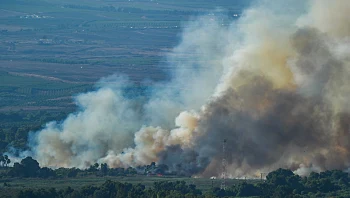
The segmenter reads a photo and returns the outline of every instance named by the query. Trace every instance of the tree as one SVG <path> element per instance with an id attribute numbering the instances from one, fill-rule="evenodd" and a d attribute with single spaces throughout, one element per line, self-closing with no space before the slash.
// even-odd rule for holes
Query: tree
<path id="1" fill-rule="evenodd" d="M 246 197 L 255 196 L 259 196 L 260 194 L 260 193 L 259 189 L 252 184 L 249 184 L 245 182 L 244 182 L 240 184 L 239 183 L 236 187 L 235 185 L 235 192 L 237 193 L 236 195 L 240 197 Z"/>
<path id="2" fill-rule="evenodd" d="M 76 177 L 79 171 L 79 169 L 73 168 L 69 169 L 69 170 L 67 174 L 67 177 L 72 178 L 72 177 Z"/>
<path id="3" fill-rule="evenodd" d="M 305 184 L 305 188 L 306 187 L 308 191 L 316 193 L 317 192 L 325 192 L 325 193 L 337 190 L 337 188 L 333 182 L 332 183 L 331 179 L 333 175 L 329 172 L 327 171 L 320 174 L 312 172 L 308 178 Z M 341 175 L 342 174 L 336 173 L 337 174 Z"/>
<path id="4" fill-rule="evenodd" d="M 39 163 L 31 157 L 27 157 L 23 159 L 22 158 L 21 163 L 24 169 L 24 177 L 36 177 L 40 168 Z"/>
<path id="5" fill-rule="evenodd" d="M 125 174 L 131 174 L 132 175 L 137 174 L 137 173 L 136 169 L 135 169 L 131 167 L 127 168 L 127 170 L 125 172 Z"/>
<path id="6" fill-rule="evenodd" d="M 38 173 L 38 176 L 42 178 L 56 177 L 56 173 L 51 169 L 46 167 L 44 167 L 40 169 Z"/>
<path id="7" fill-rule="evenodd" d="M 8 174 L 13 177 L 20 177 L 24 176 L 24 170 L 23 165 L 17 162 L 15 162 L 13 167 L 9 172 Z"/>
<path id="8" fill-rule="evenodd" d="M 7 166 L 11 163 L 11 160 L 8 158 L 6 162 Z"/>
<path id="9" fill-rule="evenodd" d="M 110 197 L 108 191 L 100 189 L 98 190 L 96 190 L 93 195 L 93 198 L 109 198 Z"/>
<path id="10" fill-rule="evenodd" d="M 32 197 L 36 197 L 34 191 L 31 189 L 27 189 L 25 190 L 21 190 L 18 195 L 18 198 L 25 198 Z"/>
<path id="11" fill-rule="evenodd" d="M 99 164 L 98 163 L 94 163 L 96 164 L 90 166 L 88 169 L 89 172 L 94 172 L 98 171 Z"/>
<path id="12" fill-rule="evenodd" d="M 81 194 L 85 197 L 91 197 L 98 188 L 94 186 L 83 186 L 81 190 Z"/>
<path id="13" fill-rule="evenodd" d="M 102 174 L 103 175 L 107 175 L 108 171 L 108 167 L 106 163 L 102 163 L 104 164 L 101 164 L 100 170 Z"/>
<path id="14" fill-rule="evenodd" d="M 7 155 L 4 155 L 3 158 L 3 162 L 4 166 L 6 166 L 7 167 L 10 162 L 10 160 Z"/>
<path id="15" fill-rule="evenodd" d="M 277 170 L 269 173 L 266 177 L 266 179 L 268 183 L 276 186 L 279 185 L 286 185 L 287 183 L 287 178 L 288 178 L 294 175 L 294 174 L 291 170 L 283 169 L 281 169 L 281 168 Z"/>

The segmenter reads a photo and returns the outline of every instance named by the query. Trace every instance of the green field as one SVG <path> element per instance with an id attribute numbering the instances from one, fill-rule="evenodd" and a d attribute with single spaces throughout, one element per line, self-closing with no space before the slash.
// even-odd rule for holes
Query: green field
<path id="1" fill-rule="evenodd" d="M 59 79 L 46 77 L 38 75 L 25 75 L 17 73 L 0 72 L 0 111 L 9 111 L 21 107 L 22 110 L 29 106 L 34 107 L 38 109 L 43 106 L 62 107 L 66 107 L 67 103 L 71 103 L 72 99 L 66 96 L 74 95 L 74 93 L 88 91 L 93 86 L 88 84 L 82 83 L 75 83 L 67 81 L 63 81 Z"/>
<path id="2" fill-rule="evenodd" d="M 110 1 L 76 0 L 72 1 L 46 0 L 31 1 L 27 0 L 2 0 L 0 8 L 0 111 L 20 109 L 25 110 L 30 106 L 48 106 L 56 109 L 63 106 L 71 106 L 72 101 L 67 98 L 78 93 L 90 90 L 93 84 L 101 78 L 113 74 L 119 74 L 128 76 L 132 82 L 153 81 L 162 81 L 168 79 L 168 74 L 172 70 L 164 60 L 167 53 L 180 42 L 180 35 L 183 28 L 195 16 L 206 15 L 213 10 L 215 14 L 227 16 L 230 21 L 233 13 L 240 13 L 244 6 L 248 5 L 247 1 L 237 0 L 233 1 L 229 0 L 179 1 L 162 0 L 152 1 L 141 0 L 129 1 Z M 219 7 L 224 11 L 218 11 Z"/>

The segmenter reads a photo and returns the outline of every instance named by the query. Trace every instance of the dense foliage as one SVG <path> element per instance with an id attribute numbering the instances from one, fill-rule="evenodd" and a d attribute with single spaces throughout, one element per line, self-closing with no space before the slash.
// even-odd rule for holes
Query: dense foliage
<path id="1" fill-rule="evenodd" d="M 55 120 L 61 120 L 69 113 L 65 112 L 57 112 L 53 111 L 49 112 L 47 111 L 19 112 L 21 111 L 15 112 L 0 112 L 0 153 L 11 150 L 11 148 L 15 148 L 18 150 L 23 150 L 27 149 L 27 145 L 28 137 L 31 131 L 37 131 L 43 127 L 41 126 L 50 121 Z"/>
<path id="2" fill-rule="evenodd" d="M 184 182 L 179 181 L 173 182 L 155 182 L 153 187 L 147 189 L 144 185 L 140 184 L 134 185 L 127 183 L 123 183 L 107 180 L 105 183 L 98 187 L 94 186 L 85 186 L 78 190 L 73 189 L 69 187 L 65 188 L 67 189 L 57 191 L 57 190 L 53 188 L 47 189 L 35 189 L 37 190 L 29 189 L 20 191 L 18 195 L 19 198 L 38 197 L 77 197 L 77 198 L 84 197 L 107 198 L 112 197 L 120 198 L 133 197 L 142 198 L 175 197 L 173 198 L 180 197 L 192 198 L 201 197 L 201 191 L 197 189 L 195 185 L 188 185 Z"/>
<path id="3" fill-rule="evenodd" d="M 32 189 L 22 190 L 17 197 L 107 197 L 152 197 L 156 198 L 160 197 L 189 198 L 204 197 L 208 198 L 215 197 L 279 197 L 283 198 L 290 197 L 350 197 L 349 181 L 347 173 L 338 170 L 319 173 L 313 173 L 308 177 L 302 178 L 294 174 L 290 170 L 278 169 L 267 176 L 266 181 L 255 184 L 251 184 L 244 182 L 240 183 L 225 190 L 218 188 L 211 189 L 210 191 L 204 193 L 193 184 L 187 185 L 184 181 L 168 182 L 155 182 L 152 187 L 148 188 L 141 184 L 134 185 L 127 183 L 122 183 L 108 180 L 100 186 L 85 186 L 80 189 L 73 189 L 69 187 L 64 190 L 48 189 Z"/>
<path id="4" fill-rule="evenodd" d="M 63 190 L 58 190 L 54 188 L 36 189 L 28 189 L 20 190 L 17 197 L 156 197 L 194 197 L 291 197 L 350 197 L 350 180 L 347 173 L 339 170 L 335 170 L 318 173 L 313 172 L 307 177 L 301 177 L 286 169 L 279 169 L 269 173 L 266 177 L 266 179 L 259 182 L 252 182 L 245 180 L 227 188 L 228 189 L 213 188 L 205 192 L 200 190 L 193 184 L 187 184 L 183 181 L 170 182 L 166 181 L 154 182 L 153 187 L 147 188 L 141 184 L 134 185 L 129 183 L 122 183 L 108 180 L 100 186 L 89 185 L 78 189 L 72 189 L 70 186 Z M 55 170 L 45 167 L 41 168 L 36 160 L 30 157 L 25 157 L 20 163 L 16 162 L 13 167 L 7 167 L 3 164 L 2 169 L 8 170 L 2 173 L 2 178 L 30 178 L 39 178 L 48 179 L 63 178 L 91 176 L 91 175 L 100 176 L 112 175 L 113 176 L 121 176 L 158 174 L 168 172 L 168 168 L 164 165 L 157 165 L 154 162 L 149 165 L 135 168 L 110 168 L 105 164 L 93 164 L 89 168 L 82 170 L 75 168 L 60 168 Z M 4 183 L 4 188 L 10 188 L 10 185 Z"/>
<path id="5" fill-rule="evenodd" d="M 350 189 L 348 173 L 338 170 L 327 171 L 319 173 L 312 172 L 309 176 L 303 178 L 294 174 L 291 170 L 283 169 L 279 169 L 268 174 L 265 181 L 254 185 L 244 182 L 234 186 L 226 190 L 218 189 L 220 188 L 213 189 L 212 195 L 216 197 L 249 197 L 253 196 L 262 197 L 281 197 L 285 198 L 289 197 L 293 198 L 298 197 L 350 197 Z"/>

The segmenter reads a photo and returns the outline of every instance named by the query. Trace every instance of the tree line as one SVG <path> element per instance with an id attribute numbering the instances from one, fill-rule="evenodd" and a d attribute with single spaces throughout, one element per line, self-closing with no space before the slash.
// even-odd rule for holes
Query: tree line
<path id="1" fill-rule="evenodd" d="M 134 185 L 129 183 L 124 183 L 113 181 L 108 180 L 100 186 L 93 186 L 91 185 L 82 187 L 81 189 L 72 189 L 70 186 L 63 190 L 56 190 L 55 188 L 45 189 L 28 189 L 20 191 L 18 195 L 19 198 L 26 198 L 30 197 L 34 198 L 49 198 L 62 197 L 79 198 L 83 197 L 104 198 L 151 198 L 181 198 L 179 197 L 193 198 L 202 197 L 202 192 L 196 188 L 196 186 L 191 184 L 187 185 L 184 181 L 168 182 L 155 182 L 152 188 L 146 188 L 145 185 L 139 184 Z"/>
<path id="2" fill-rule="evenodd" d="M 43 189 L 27 189 L 19 192 L 18 197 L 35 197 L 39 198 L 44 197 L 94 197 L 109 198 L 113 197 L 122 198 L 126 197 L 133 198 L 143 197 L 152 198 L 205 198 L 228 197 L 261 197 L 292 198 L 323 197 L 350 197 L 349 179 L 347 173 L 337 170 L 321 172 L 322 173 L 312 173 L 307 177 L 302 178 L 289 170 L 283 169 L 279 169 L 268 174 L 265 181 L 254 184 L 248 183 L 244 181 L 229 187 L 227 189 L 213 188 L 205 192 L 199 189 L 193 184 L 187 184 L 183 181 L 168 181 L 154 182 L 152 187 L 147 188 L 142 184 L 133 184 L 107 180 L 104 184 L 97 186 L 89 185 L 76 190 L 69 187 L 63 190 L 57 190 L 53 188 Z"/>
<path id="3" fill-rule="evenodd" d="M 31 157 L 27 157 L 23 159 L 19 162 L 15 162 L 12 167 L 7 167 L 11 162 L 6 154 L 2 159 L 0 154 L 0 162 L 1 167 L 5 168 L 6 166 L 6 171 L 1 172 L 0 177 L 7 178 L 53 178 L 51 179 L 60 178 L 67 178 L 91 176 L 121 176 L 144 175 L 176 175 L 176 172 L 169 172 L 168 166 L 163 164 L 157 165 L 154 161 L 149 165 L 140 166 L 133 168 L 134 167 L 122 168 L 109 168 L 107 164 L 105 163 L 100 164 L 96 163 L 85 169 L 74 168 L 63 168 L 53 169 L 46 167 L 41 167 L 37 161 Z M 1 161 L 4 157 L 4 162 Z"/>
<path id="4" fill-rule="evenodd" d="M 295 198 L 318 197 L 350 197 L 350 181 L 348 173 L 338 170 L 331 170 L 318 173 L 312 172 L 308 177 L 302 177 L 287 169 L 279 169 L 269 173 L 263 181 L 252 183 L 243 179 L 235 185 L 229 186 L 225 189 L 213 187 L 208 191 L 202 191 L 192 184 L 188 185 L 183 181 L 169 182 L 154 182 L 153 187 L 147 188 L 141 184 L 135 185 L 111 181 L 107 181 L 100 186 L 86 186 L 80 189 L 76 189 L 68 188 L 64 190 L 57 190 L 53 188 L 41 189 L 28 189 L 20 191 L 17 197 L 156 197 L 194 197 L 274 197 L 291 197 Z M 94 164 L 84 170 L 76 168 L 60 168 L 55 170 L 45 167 L 40 167 L 38 162 L 31 157 L 27 157 L 18 162 L 14 163 L 13 167 L 3 167 L 8 171 L 2 172 L 1 177 L 6 178 L 20 177 L 25 178 L 31 177 L 34 178 L 68 178 L 80 176 L 81 177 L 94 175 L 99 176 L 121 176 L 140 175 L 169 173 L 167 165 L 158 165 L 154 162 L 148 165 L 138 167 L 120 168 L 110 168 L 105 164 Z"/>

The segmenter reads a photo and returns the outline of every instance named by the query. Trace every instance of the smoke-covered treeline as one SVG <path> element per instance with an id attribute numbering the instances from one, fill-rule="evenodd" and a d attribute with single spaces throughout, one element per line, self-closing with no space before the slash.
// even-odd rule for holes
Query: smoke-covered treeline
<path id="1" fill-rule="evenodd" d="M 228 172 L 234 177 L 270 171 L 279 167 L 289 168 L 302 175 L 312 171 L 319 171 L 329 169 L 348 169 L 350 162 L 350 145 L 348 140 L 350 132 L 350 21 L 348 15 L 350 4 L 349 0 L 300 0 L 274 1 L 261 0 L 256 2 L 228 27 L 223 26 L 214 16 L 204 16 L 189 24 L 183 32 L 181 42 L 167 57 L 173 70 L 171 81 L 156 84 L 147 98 L 142 97 L 130 98 L 123 93 L 123 88 L 130 84 L 126 78 L 112 76 L 101 80 L 96 91 L 82 94 L 75 98 L 80 110 L 68 116 L 64 121 L 48 123 L 44 129 L 35 133 L 30 141 L 32 150 L 26 153 L 34 156 L 43 166 L 58 167 L 86 167 L 96 162 L 106 163 L 111 167 L 124 167 L 144 165 L 155 161 L 186 172 L 205 176 L 220 175 L 221 143 L 223 139 L 227 139 Z"/>

